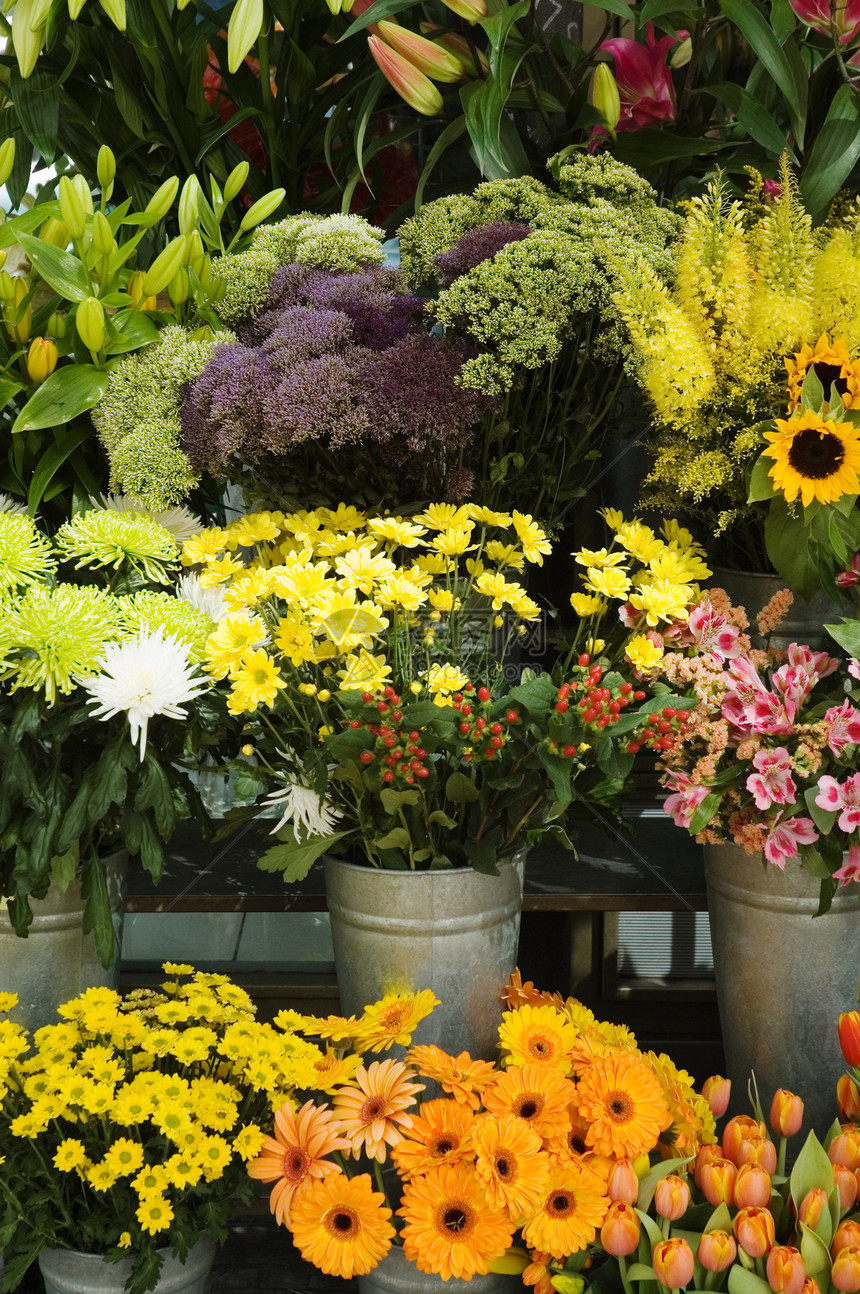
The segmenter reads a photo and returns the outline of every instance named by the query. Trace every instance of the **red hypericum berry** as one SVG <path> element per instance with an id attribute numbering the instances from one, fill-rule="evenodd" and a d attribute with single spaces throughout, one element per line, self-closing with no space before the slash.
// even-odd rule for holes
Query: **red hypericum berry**
<path id="1" fill-rule="evenodd" d="M 633 741 L 629 741 L 626 748 L 628 752 L 634 754 L 638 752 L 640 748 L 640 743 Z"/>
<path id="2" fill-rule="evenodd" d="M 618 715 L 622 707 L 622 701 L 617 700 L 610 703 L 609 708 L 609 713 L 614 715 Z"/>
<path id="3" fill-rule="evenodd" d="M 478 697 L 481 702 L 485 702 L 489 701 L 490 697 L 490 692 L 485 686 L 478 689 Z"/>
<path id="4" fill-rule="evenodd" d="M 349 727 L 352 729 L 357 729 L 362 726 L 360 720 L 354 720 L 350 722 Z"/>
<path id="5" fill-rule="evenodd" d="M 459 725 L 459 730 L 461 734 L 466 735 L 470 733 L 471 729 L 471 724 L 464 722 Z"/>
<path id="6" fill-rule="evenodd" d="M 463 700 L 463 696 L 461 692 L 457 692 L 454 696 L 454 701 L 461 704 Z"/>
<path id="7" fill-rule="evenodd" d="M 668 707 L 662 710 L 662 714 L 663 718 L 669 720 L 676 717 L 676 712 L 674 708 Z"/>
<path id="8" fill-rule="evenodd" d="M 368 703 L 372 701 L 373 697 L 371 693 L 365 691 L 361 693 L 361 698 L 363 702 Z"/>
<path id="9" fill-rule="evenodd" d="M 657 730 L 662 734 L 666 734 L 672 730 L 672 726 L 670 722 L 666 720 L 661 720 L 657 726 Z"/>
<path id="10" fill-rule="evenodd" d="M 579 708 L 584 709 L 582 710 L 589 708 L 590 702 L 587 695 L 578 702 Z"/>
<path id="11" fill-rule="evenodd" d="M 640 701 L 644 700 L 646 697 L 646 693 L 643 691 L 637 691 L 633 694 L 635 700 Z"/>
<path id="12" fill-rule="evenodd" d="M 482 730 L 486 728 L 486 720 L 482 717 L 478 717 L 475 722 L 475 725 L 478 730 Z"/>
<path id="13" fill-rule="evenodd" d="M 585 710 L 583 718 L 586 723 L 590 723 L 593 722 L 597 715 L 597 711 L 592 707 Z"/>
<path id="14" fill-rule="evenodd" d="M 392 711 L 392 720 L 395 722 L 399 722 L 402 718 L 402 712 L 398 710 Z"/>
<path id="15" fill-rule="evenodd" d="M 463 754 L 464 761 L 471 762 L 473 758 L 472 752 L 468 752 Z"/>
<path id="16" fill-rule="evenodd" d="M 384 697 L 391 699 L 395 695 L 394 688 L 389 685 L 384 688 L 383 693 Z"/>
<path id="17" fill-rule="evenodd" d="M 590 658 L 588 654 L 581 654 L 578 660 L 578 664 L 583 667 L 589 665 Z"/>
<path id="18" fill-rule="evenodd" d="M 416 753 L 417 747 L 413 744 L 408 744 L 406 747 L 406 752 L 408 755 L 412 755 Z"/>
<path id="19" fill-rule="evenodd" d="M 389 749 L 393 748 L 396 744 L 396 738 L 393 736 L 388 736 L 384 738 L 384 745 Z"/>
<path id="20" fill-rule="evenodd" d="M 377 709 L 379 713 L 387 713 L 389 708 L 386 702 L 382 701 L 377 703 Z"/>
<path id="21" fill-rule="evenodd" d="M 464 692 L 470 692 L 474 691 L 474 685 L 468 682 L 464 687 Z"/>
<path id="22" fill-rule="evenodd" d="M 598 716 L 597 721 L 597 726 L 600 728 L 605 728 L 611 721 L 611 716 L 607 714 L 603 714 Z"/>
<path id="23" fill-rule="evenodd" d="M 510 709 L 507 713 L 506 718 L 509 723 L 513 723 L 518 722 L 519 718 L 518 712 Z"/>
<path id="24" fill-rule="evenodd" d="M 493 736 L 491 739 L 491 743 L 495 749 L 501 748 L 503 745 L 503 738 L 500 736 Z"/>
<path id="25" fill-rule="evenodd" d="M 554 708 L 557 713 L 563 714 L 567 712 L 569 707 L 569 704 L 567 700 L 561 700 L 556 703 Z"/>
<path id="26" fill-rule="evenodd" d="M 497 722 L 491 725 L 490 731 L 495 735 L 501 734 L 503 731 L 502 725 Z"/>
<path id="27" fill-rule="evenodd" d="M 361 762 L 367 764 L 371 762 L 373 758 L 373 754 L 369 751 L 365 751 L 361 753 L 360 758 Z"/>
<path id="28" fill-rule="evenodd" d="M 394 775 L 389 769 L 383 773 L 382 781 L 389 783 L 393 781 Z"/>
<path id="29" fill-rule="evenodd" d="M 399 747 L 392 750 L 392 755 L 396 758 L 403 758 L 403 751 Z"/>
<path id="30" fill-rule="evenodd" d="M 671 749 L 673 744 L 672 739 L 668 737 L 664 737 L 660 739 L 659 743 L 654 743 L 660 746 L 658 748 L 665 750 Z"/>
<path id="31" fill-rule="evenodd" d="M 472 707 L 466 704 L 461 707 L 461 713 L 465 716 L 470 716 L 472 713 Z"/>
<path id="32" fill-rule="evenodd" d="M 570 685 L 565 683 L 560 686 L 557 694 L 559 699 L 563 699 L 567 697 L 570 691 Z"/>
<path id="33" fill-rule="evenodd" d="M 620 699 L 619 704 L 622 708 L 629 706 L 629 697 L 625 696 Z"/>
<path id="34" fill-rule="evenodd" d="M 487 747 L 484 752 L 484 754 L 487 759 L 491 759 L 495 757 L 496 753 L 495 749 L 492 747 Z"/>
<path id="35" fill-rule="evenodd" d="M 647 740 L 652 739 L 655 735 L 654 729 L 646 728 L 641 731 L 640 735 L 642 739 Z"/>
<path id="36" fill-rule="evenodd" d="M 601 665 L 594 665 L 590 672 L 590 677 L 597 681 L 601 679 L 603 670 Z"/>
<path id="37" fill-rule="evenodd" d="M 420 733 L 417 731 L 413 731 L 408 734 L 410 741 L 414 742 L 418 742 L 420 739 Z"/>
<path id="38" fill-rule="evenodd" d="M 422 766 L 416 770 L 416 776 L 420 778 L 425 778 L 429 776 L 429 770 Z"/>
<path id="39" fill-rule="evenodd" d="M 619 688 L 619 692 L 625 695 L 632 691 L 632 685 L 628 682 L 624 682 Z"/>
<path id="40" fill-rule="evenodd" d="M 574 745 L 568 745 L 563 748 L 563 756 L 567 758 L 572 758 L 576 755 L 577 751 L 577 747 Z"/>
<path id="41" fill-rule="evenodd" d="M 405 780 L 407 784 L 414 784 L 414 776 L 411 772 L 406 776 Z"/>
<path id="42" fill-rule="evenodd" d="M 422 748 L 419 748 L 414 752 L 417 758 L 423 759 L 426 755 L 426 750 Z"/>
<path id="43" fill-rule="evenodd" d="M 423 767 L 420 760 L 412 760 L 410 766 L 413 771 L 417 771 L 419 769 Z"/>
<path id="44" fill-rule="evenodd" d="M 393 755 L 387 755 L 384 760 L 385 764 L 392 767 L 396 766 L 398 762 L 398 758 Z"/>
<path id="45" fill-rule="evenodd" d="M 677 716 L 676 716 L 680 723 L 685 723 L 689 720 L 690 716 L 690 712 L 683 710 L 677 712 Z"/>

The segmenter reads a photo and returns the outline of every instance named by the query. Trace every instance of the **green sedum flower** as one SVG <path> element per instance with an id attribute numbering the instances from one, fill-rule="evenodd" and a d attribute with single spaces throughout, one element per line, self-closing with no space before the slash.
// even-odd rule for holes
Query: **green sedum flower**
<path id="1" fill-rule="evenodd" d="M 187 645 L 190 662 L 197 664 L 204 659 L 206 642 L 217 626 L 206 612 L 195 607 L 185 600 L 166 593 L 145 590 L 117 599 L 120 610 L 122 628 L 135 638 L 142 629 L 153 633 L 161 627 L 166 634 Z"/>
<path id="2" fill-rule="evenodd" d="M 91 567 L 110 567 L 115 570 L 129 566 L 147 579 L 159 583 L 167 583 L 167 570 L 178 565 L 179 547 L 171 533 L 144 513 L 132 512 L 115 512 L 93 509 L 79 514 L 60 528 L 55 541 L 57 550 L 67 559 L 77 559 L 76 568 Z"/>
<path id="3" fill-rule="evenodd" d="M 50 541 L 36 529 L 34 522 L 28 515 L 14 512 L 0 511 L 0 592 L 35 583 L 43 582 L 53 575 L 56 565 Z"/>
<path id="4" fill-rule="evenodd" d="M 3 678 L 11 681 L 12 692 L 22 687 L 43 691 L 49 704 L 55 703 L 58 692 L 67 694 L 73 690 L 77 677 L 96 673 L 107 644 L 122 638 L 119 609 L 115 599 L 106 591 L 92 586 L 58 585 L 52 589 L 35 583 L 19 598 L 5 603 L 0 621 L 0 668 Z"/>

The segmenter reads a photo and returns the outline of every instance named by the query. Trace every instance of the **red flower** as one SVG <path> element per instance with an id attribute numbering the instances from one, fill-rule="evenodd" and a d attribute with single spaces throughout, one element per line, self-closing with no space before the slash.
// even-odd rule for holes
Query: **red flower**
<path id="1" fill-rule="evenodd" d="M 621 115 L 616 131 L 633 131 L 652 124 L 674 120 L 676 108 L 675 93 L 670 70 L 666 63 L 666 55 L 673 46 L 688 37 L 687 31 L 677 31 L 655 41 L 653 24 L 649 22 L 646 26 L 646 44 L 627 38 L 614 38 L 604 41 L 600 47 L 612 56 L 615 66 L 615 76 L 621 99 Z"/>

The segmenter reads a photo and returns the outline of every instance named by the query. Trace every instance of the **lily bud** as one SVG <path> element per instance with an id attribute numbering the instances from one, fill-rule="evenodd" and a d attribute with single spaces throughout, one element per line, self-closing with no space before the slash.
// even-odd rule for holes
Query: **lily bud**
<path id="1" fill-rule="evenodd" d="M 693 1174 L 695 1183 L 701 1190 L 702 1184 L 701 1177 L 705 1165 L 716 1161 L 723 1158 L 722 1150 L 720 1146 L 715 1144 L 706 1144 L 699 1147 L 694 1163 L 694 1169 Z"/>
<path id="2" fill-rule="evenodd" d="M 29 293 L 28 284 L 21 278 L 16 276 L 12 280 L 12 298 L 7 313 L 7 324 L 11 337 L 20 344 L 26 343 L 30 336 L 32 324 L 32 306 L 23 304 Z"/>
<path id="3" fill-rule="evenodd" d="M 752 1207 L 741 1210 L 736 1216 L 733 1223 L 734 1235 L 740 1247 L 752 1258 L 762 1258 L 773 1247 L 775 1240 L 774 1218 L 767 1208 Z"/>
<path id="4" fill-rule="evenodd" d="M 837 1098 L 842 1119 L 860 1122 L 860 1090 L 851 1075 L 845 1073 L 839 1079 L 837 1085 Z"/>
<path id="5" fill-rule="evenodd" d="M 731 1095 L 731 1080 L 719 1075 L 713 1075 L 706 1079 L 703 1085 L 701 1094 L 707 1100 L 715 1119 L 723 1116 L 727 1110 Z"/>
<path id="6" fill-rule="evenodd" d="M 223 195 L 225 203 L 229 203 L 239 195 L 247 180 L 250 167 L 246 160 L 236 165 L 228 176 L 223 189 Z"/>
<path id="7" fill-rule="evenodd" d="M 416 111 L 427 116 L 438 116 L 442 111 L 443 101 L 440 93 L 434 84 L 407 59 L 387 45 L 377 36 L 371 35 L 368 39 L 368 46 L 372 56 L 388 81 L 405 102 Z"/>
<path id="8" fill-rule="evenodd" d="M 126 0 L 98 0 L 104 12 L 121 33 L 126 30 Z"/>
<path id="9" fill-rule="evenodd" d="M 32 340 L 28 353 L 26 364 L 28 375 L 33 383 L 39 384 L 45 380 L 55 369 L 58 357 L 57 346 L 52 342 L 40 336 Z"/>
<path id="10" fill-rule="evenodd" d="M 854 1171 L 860 1170 L 860 1129 L 851 1124 L 842 1125 L 842 1130 L 831 1142 L 828 1148 L 828 1156 L 833 1164 L 840 1163 Z"/>
<path id="11" fill-rule="evenodd" d="M 658 1215 L 671 1221 L 677 1221 L 685 1214 L 690 1202 L 690 1191 L 686 1181 L 675 1175 L 668 1175 L 659 1181 L 655 1189 L 654 1202 Z"/>
<path id="12" fill-rule="evenodd" d="M 196 175 L 192 174 L 187 178 L 180 195 L 178 212 L 179 220 L 179 226 L 181 233 L 188 234 L 197 227 L 198 219 L 199 202 L 202 191 Z"/>
<path id="13" fill-rule="evenodd" d="M 639 1243 L 641 1225 L 634 1207 L 629 1203 L 617 1200 L 610 1205 L 600 1232 L 601 1244 L 604 1250 L 612 1256 L 627 1256 L 635 1252 Z"/>
<path id="14" fill-rule="evenodd" d="M 782 1245 L 773 1247 L 768 1255 L 766 1267 L 767 1280 L 774 1294 L 801 1294 L 806 1277 L 803 1260 L 799 1251 L 793 1247 Z"/>
<path id="15" fill-rule="evenodd" d="M 44 223 L 39 232 L 40 241 L 44 242 L 63 250 L 67 247 L 70 240 L 70 234 L 68 228 L 63 222 L 49 217 Z"/>
<path id="16" fill-rule="evenodd" d="M 485 0 L 443 0 L 447 8 L 471 24 L 476 22 L 488 16 L 488 7 Z"/>
<path id="17" fill-rule="evenodd" d="M 840 1046 L 844 1057 L 848 1064 L 855 1067 L 860 1067 L 860 1010 L 855 1010 L 851 1012 L 841 1013 L 838 1019 L 838 1030 Z"/>
<path id="18" fill-rule="evenodd" d="M 177 308 L 189 299 L 190 287 L 188 269 L 182 265 L 168 284 L 168 293 L 172 305 Z"/>
<path id="19" fill-rule="evenodd" d="M 11 174 L 14 164 L 16 146 L 14 137 L 7 137 L 0 146 L 0 186 L 5 185 Z"/>
<path id="20" fill-rule="evenodd" d="M 553 1289 L 557 1291 L 557 1294 L 583 1294 L 585 1283 L 583 1277 L 561 1272 L 551 1276 L 550 1279 Z"/>
<path id="21" fill-rule="evenodd" d="M 202 259 L 199 266 L 195 271 L 202 286 L 208 289 L 212 276 L 212 263 L 210 255 L 206 254 Z"/>
<path id="22" fill-rule="evenodd" d="M 632 1165 L 628 1159 L 621 1159 L 612 1164 L 607 1180 L 607 1193 L 610 1200 L 614 1202 L 621 1202 L 631 1205 L 635 1205 L 639 1190 L 639 1179 Z"/>
<path id="23" fill-rule="evenodd" d="M 45 37 L 45 25 L 51 5 L 51 0 L 18 0 L 12 15 L 12 42 L 21 77 L 27 79 L 34 70 Z"/>
<path id="24" fill-rule="evenodd" d="M 677 44 L 670 54 L 668 60 L 668 66 L 674 70 L 679 69 L 685 66 L 690 62 L 692 55 L 692 38 L 688 36 Z"/>
<path id="25" fill-rule="evenodd" d="M 735 1182 L 735 1203 L 739 1208 L 754 1207 L 768 1207 L 772 1196 L 772 1186 L 770 1174 L 759 1165 L 748 1163 L 741 1166 L 737 1171 Z"/>
<path id="26" fill-rule="evenodd" d="M 66 321 L 64 316 L 58 312 L 54 312 L 49 318 L 47 325 L 47 331 L 49 335 L 55 338 L 60 339 L 64 337 L 66 333 Z"/>
<path id="27" fill-rule="evenodd" d="M 80 200 L 85 214 L 93 215 L 94 205 L 90 188 L 83 175 L 79 173 L 75 173 L 71 178 L 71 182 Z"/>
<path id="28" fill-rule="evenodd" d="M 714 1272 L 720 1272 L 731 1266 L 737 1256 L 737 1245 L 733 1236 L 723 1230 L 719 1229 L 703 1234 L 698 1249 L 698 1260 L 707 1271 Z"/>
<path id="29" fill-rule="evenodd" d="M 459 59 L 439 45 L 420 36 L 394 22 L 383 20 L 376 24 L 377 32 L 389 47 L 399 53 L 428 78 L 438 82 L 451 83 L 465 79 L 465 67 Z"/>
<path id="30" fill-rule="evenodd" d="M 138 303 L 143 295 L 143 285 L 144 275 L 143 271 L 138 270 L 130 274 L 126 287 L 126 291 L 134 303 Z"/>
<path id="31" fill-rule="evenodd" d="M 195 228 L 188 236 L 188 247 L 187 254 L 189 267 L 197 274 L 202 265 L 205 254 L 205 249 L 198 229 Z"/>
<path id="32" fill-rule="evenodd" d="M 700 1186 L 708 1202 L 715 1207 L 724 1203 L 730 1205 L 734 1202 L 734 1192 L 737 1170 L 734 1164 L 729 1159 L 717 1159 L 704 1164 L 702 1168 Z"/>
<path id="33" fill-rule="evenodd" d="M 737 1165 L 740 1164 L 740 1147 L 743 1141 L 753 1136 L 763 1138 L 767 1135 L 765 1125 L 747 1115 L 738 1115 L 729 1120 L 724 1129 L 722 1141 L 724 1156 Z"/>
<path id="34" fill-rule="evenodd" d="M 230 73 L 235 73 L 248 54 L 261 32 L 265 18 L 263 0 L 237 0 L 228 25 L 228 68 Z"/>
<path id="35" fill-rule="evenodd" d="M 425 22 L 420 24 L 421 32 L 460 60 L 468 77 L 477 78 L 487 77 L 490 70 L 489 60 L 483 51 L 472 45 L 463 33 L 445 31 L 434 24 Z"/>
<path id="36" fill-rule="evenodd" d="M 145 214 L 150 218 L 148 223 L 152 224 L 166 216 L 173 204 L 179 187 L 179 180 L 176 175 L 164 181 L 149 201 L 145 209 Z"/>
<path id="37" fill-rule="evenodd" d="M 278 188 L 266 194 L 255 202 L 245 214 L 240 224 L 240 229 L 245 233 L 265 220 L 276 211 L 283 201 L 285 196 L 285 189 Z"/>
<path id="38" fill-rule="evenodd" d="M 116 244 L 109 221 L 101 211 L 96 211 L 93 216 L 92 231 L 93 244 L 100 255 L 109 255 L 116 249 Z"/>
<path id="39" fill-rule="evenodd" d="M 608 63 L 599 63 L 595 68 L 591 83 L 591 102 L 600 115 L 610 132 L 614 132 L 619 123 L 621 112 L 620 94 L 617 82 Z"/>
<path id="40" fill-rule="evenodd" d="M 823 1188 L 813 1187 L 806 1194 L 800 1204 L 798 1211 L 798 1220 L 812 1230 L 816 1230 L 822 1214 L 828 1210 L 828 1200 L 827 1193 Z"/>
<path id="41" fill-rule="evenodd" d="M 74 21 L 79 15 L 87 0 L 68 0 L 68 9 L 70 18 Z"/>
<path id="42" fill-rule="evenodd" d="M 835 1183 L 839 1194 L 840 1208 L 840 1214 L 844 1214 L 850 1211 L 857 1199 L 858 1191 L 858 1181 L 854 1172 L 840 1164 L 834 1164 L 833 1169 Z"/>
<path id="43" fill-rule="evenodd" d="M 665 1287 L 671 1289 L 679 1289 L 689 1284 L 693 1276 L 695 1263 L 694 1255 L 687 1241 L 679 1237 L 673 1237 L 657 1244 L 654 1248 L 652 1258 L 653 1267 L 658 1280 Z"/>
<path id="44" fill-rule="evenodd" d="M 86 226 L 85 210 L 76 188 L 67 176 L 62 176 L 59 182 L 58 197 L 63 222 L 66 226 L 72 239 L 77 240 L 83 237 Z"/>
<path id="45" fill-rule="evenodd" d="M 831 1257 L 835 1258 L 840 1251 L 845 1248 L 860 1248 L 860 1222 L 853 1220 L 843 1220 L 837 1227 L 830 1249 Z"/>
<path id="46" fill-rule="evenodd" d="M 14 282 L 11 275 L 6 270 L 0 270 L 0 300 L 7 302 L 13 301 L 15 296 L 15 291 Z"/>
<path id="47" fill-rule="evenodd" d="M 116 163 L 114 154 L 108 145 L 102 145 L 99 149 L 97 160 L 97 175 L 100 187 L 105 201 L 109 200 L 113 190 L 113 184 L 116 172 Z"/>
<path id="48" fill-rule="evenodd" d="M 90 296 L 79 304 L 76 311 L 75 320 L 77 331 L 85 346 L 92 352 L 98 352 L 104 343 L 105 333 L 105 322 L 104 309 L 101 303 L 97 298 Z"/>
<path id="49" fill-rule="evenodd" d="M 799 1131 L 802 1123 L 804 1107 L 802 1099 L 798 1096 L 785 1089 L 778 1089 L 774 1095 L 770 1112 L 770 1123 L 773 1130 L 781 1136 L 792 1136 Z"/>
<path id="50" fill-rule="evenodd" d="M 831 1271 L 831 1281 L 835 1289 L 842 1291 L 842 1294 L 855 1294 L 860 1288 L 860 1248 L 849 1247 L 841 1250 L 835 1259 Z"/>
<path id="51" fill-rule="evenodd" d="M 766 1137 L 750 1137 L 741 1142 L 739 1152 L 738 1165 L 753 1163 L 758 1164 L 772 1175 L 776 1171 L 777 1161 L 776 1146 Z"/>
<path id="52" fill-rule="evenodd" d="M 185 235 L 180 235 L 169 243 L 154 261 L 144 276 L 142 287 L 142 296 L 156 295 L 166 287 L 185 260 L 187 245 Z"/>

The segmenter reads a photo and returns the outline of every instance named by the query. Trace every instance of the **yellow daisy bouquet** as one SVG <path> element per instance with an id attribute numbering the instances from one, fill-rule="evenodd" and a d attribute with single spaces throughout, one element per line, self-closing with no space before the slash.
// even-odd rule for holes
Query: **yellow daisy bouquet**
<path id="1" fill-rule="evenodd" d="M 549 831 L 565 841 L 561 823 L 573 800 L 596 796 L 608 800 L 620 791 L 631 757 L 617 743 L 665 701 L 646 698 L 623 674 L 570 649 L 543 671 L 545 617 L 520 580 L 524 572 L 551 551 L 545 534 L 529 515 L 501 513 L 475 505 L 434 504 L 415 517 L 367 515 L 348 505 L 292 514 L 260 512 L 197 536 L 185 545 L 184 561 L 196 567 L 200 586 L 222 591 L 226 612 L 206 644 L 206 666 L 227 694 L 227 709 L 245 723 L 238 792 L 251 797 L 264 791 L 283 815 L 275 830 L 281 842 L 262 857 L 261 866 L 299 880 L 325 850 L 350 848 L 369 865 L 397 868 L 469 866 L 494 873 L 497 861 Z"/>
<path id="2" fill-rule="evenodd" d="M 524 1283 L 549 1294 L 562 1274 L 577 1275 L 585 1266 L 611 1206 L 611 1183 L 618 1175 L 636 1182 L 645 1199 L 663 1176 L 679 1169 L 716 1139 L 710 1106 L 668 1056 L 642 1052 L 627 1028 L 601 1022 L 577 1000 L 537 991 L 516 974 L 506 992 L 508 1007 L 499 1030 L 499 1063 L 451 1056 L 434 1046 L 413 1046 L 403 1059 L 368 1060 L 367 1054 L 409 1045 L 415 1025 L 436 1003 L 431 994 L 389 995 L 358 1018 L 283 1016 L 284 1024 L 328 1041 L 328 1078 L 303 1106 L 280 1109 L 258 1156 L 248 1165 L 250 1176 L 273 1185 L 269 1204 L 278 1221 L 289 1228 L 301 1254 L 325 1273 L 351 1279 L 373 1270 L 395 1247 L 421 1271 L 468 1280 L 492 1270 L 522 1273 Z M 387 1190 L 382 1167 L 391 1163 L 397 1175 Z"/>
<path id="3" fill-rule="evenodd" d="M 123 998 L 110 989 L 94 988 L 60 1006 L 58 1022 L 30 1034 L 11 1020 L 0 1021 L 0 1081 L 3 1103 L 0 1118 L 0 1239 L 7 1285 L 13 1288 L 40 1253 L 56 1246 L 104 1256 L 109 1261 L 131 1258 L 128 1294 L 141 1294 L 155 1285 L 165 1247 L 181 1260 L 202 1236 L 222 1242 L 228 1217 L 252 1195 L 245 1165 L 258 1154 L 273 1112 L 291 1100 L 294 1090 L 315 1085 L 322 1052 L 295 1032 L 256 1022 L 255 1009 L 245 992 L 223 975 L 194 973 L 192 966 L 169 964 L 160 990 L 136 990 Z M 5 1015 L 15 1004 L 15 994 L 0 994 L 0 1008 Z"/>

